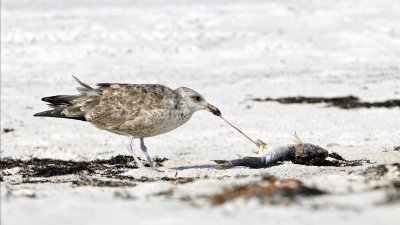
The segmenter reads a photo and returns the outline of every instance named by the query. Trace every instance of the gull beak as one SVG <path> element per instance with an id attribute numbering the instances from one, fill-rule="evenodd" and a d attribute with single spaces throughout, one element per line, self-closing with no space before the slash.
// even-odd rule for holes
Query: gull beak
<path id="1" fill-rule="evenodd" d="M 221 116 L 221 113 L 219 109 L 214 106 L 210 104 L 208 104 L 206 108 L 207 108 L 207 110 L 217 116 Z"/>

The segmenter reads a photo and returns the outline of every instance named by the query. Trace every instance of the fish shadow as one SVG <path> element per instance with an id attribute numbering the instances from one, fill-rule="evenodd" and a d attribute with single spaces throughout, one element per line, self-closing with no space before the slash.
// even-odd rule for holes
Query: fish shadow
<path id="1" fill-rule="evenodd" d="M 212 169 L 216 167 L 218 165 L 212 164 L 207 164 L 205 165 L 199 165 L 187 166 L 183 166 L 171 168 L 172 169 L 177 170 L 181 170 L 196 169 Z"/>

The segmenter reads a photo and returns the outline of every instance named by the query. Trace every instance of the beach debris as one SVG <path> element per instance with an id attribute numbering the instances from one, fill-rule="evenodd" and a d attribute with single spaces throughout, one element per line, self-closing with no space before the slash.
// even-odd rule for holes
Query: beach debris
<path id="1" fill-rule="evenodd" d="M 337 153 L 334 152 L 330 153 L 325 149 L 317 145 L 309 143 L 303 143 L 295 132 L 294 138 L 295 137 L 294 144 L 276 147 L 268 150 L 266 143 L 259 146 L 259 156 L 250 157 L 250 156 L 232 160 L 214 160 L 217 164 L 216 169 L 226 169 L 241 166 L 253 168 L 264 168 L 276 165 L 284 161 L 291 161 L 297 164 L 320 166 L 358 166 L 365 162 L 370 162 L 367 160 L 346 160 Z"/>
<path id="2" fill-rule="evenodd" d="M 133 187 L 137 185 L 137 184 L 133 182 L 128 180 L 128 181 L 123 180 L 113 179 L 108 178 L 104 179 L 92 177 L 86 177 L 84 176 L 77 180 L 75 180 L 71 183 L 76 186 L 84 186 L 103 187 Z"/>
<path id="3" fill-rule="evenodd" d="M 378 205 L 397 204 L 399 204 L 400 202 L 400 180 L 398 179 L 392 181 L 388 191 L 387 190 L 385 198 L 383 201 L 379 202 L 378 201 Z"/>
<path id="4" fill-rule="evenodd" d="M 268 176 L 271 178 L 264 178 L 260 181 L 254 182 L 247 184 L 234 186 L 232 187 L 226 188 L 221 192 L 210 196 L 210 202 L 212 206 L 217 206 L 238 199 L 243 199 L 247 200 L 252 199 L 257 199 L 260 204 L 290 204 L 294 202 L 297 197 L 310 197 L 319 196 L 327 193 L 314 187 L 305 186 L 302 181 L 295 179 L 286 179 L 280 180 L 273 176 Z"/>
<path id="5" fill-rule="evenodd" d="M 384 178 L 387 180 L 394 180 L 400 182 L 400 163 L 395 163 L 391 164 L 382 164 L 366 168 L 366 169 L 359 171 L 353 171 L 349 173 L 363 176 L 364 177 L 369 180 L 379 180 Z"/>
<path id="6" fill-rule="evenodd" d="M 0 181 L 5 180 L 9 182 L 9 178 L 17 176 L 22 178 L 11 182 L 14 185 L 24 183 L 71 183 L 73 187 L 83 186 L 104 187 L 132 187 L 140 183 L 145 183 L 161 181 L 169 182 L 173 184 L 181 184 L 193 182 L 201 178 L 198 176 L 187 177 L 177 176 L 177 173 L 172 176 L 166 173 L 156 177 L 149 177 L 145 176 L 135 177 L 123 174 L 129 169 L 133 169 L 138 168 L 133 157 L 125 155 L 120 155 L 105 159 L 99 159 L 88 161 L 83 160 L 79 161 L 66 160 L 33 158 L 28 160 L 6 158 L 0 160 Z M 164 161 L 169 160 L 165 158 L 152 158 L 158 167 L 162 167 Z"/>
<path id="7" fill-rule="evenodd" d="M 8 133 L 13 132 L 16 130 L 13 128 L 3 128 L 2 132 L 4 133 Z"/>
<path id="8" fill-rule="evenodd" d="M 122 189 L 123 190 L 117 189 L 114 193 L 114 197 L 119 199 L 128 200 L 133 200 L 137 199 L 137 197 L 131 194 L 128 190 Z"/>
<path id="9" fill-rule="evenodd" d="M 311 97 L 299 96 L 293 97 L 271 98 L 253 98 L 248 100 L 259 102 L 265 102 L 274 101 L 283 104 L 316 104 L 325 103 L 329 107 L 337 107 L 343 109 L 366 108 L 387 108 L 400 107 L 400 99 L 392 99 L 384 101 L 376 102 L 368 102 L 362 101 L 357 97 L 349 95 L 351 96 L 335 97 Z"/>
<path id="10" fill-rule="evenodd" d="M 12 159 L 9 158 L 1 159 L 0 166 L 2 173 L 9 169 L 18 168 L 18 174 L 24 177 L 49 177 L 65 175 L 82 174 L 82 173 L 89 174 L 109 175 L 112 176 L 124 173 L 126 169 L 130 168 L 131 169 L 138 168 L 136 162 L 132 156 L 119 155 L 108 159 L 100 159 L 89 161 L 78 161 L 66 160 L 33 158 L 28 160 Z M 155 158 L 154 161 L 157 166 L 162 166 L 162 163 L 168 159 L 165 158 Z"/>

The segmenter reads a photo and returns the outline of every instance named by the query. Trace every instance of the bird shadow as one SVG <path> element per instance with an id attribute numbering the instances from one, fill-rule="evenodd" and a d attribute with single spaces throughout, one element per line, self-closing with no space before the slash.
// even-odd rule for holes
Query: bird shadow
<path id="1" fill-rule="evenodd" d="M 212 169 L 216 167 L 218 165 L 212 164 L 207 164 L 205 165 L 199 165 L 187 166 L 183 166 L 171 168 L 172 169 L 177 170 L 181 170 L 196 169 Z"/>

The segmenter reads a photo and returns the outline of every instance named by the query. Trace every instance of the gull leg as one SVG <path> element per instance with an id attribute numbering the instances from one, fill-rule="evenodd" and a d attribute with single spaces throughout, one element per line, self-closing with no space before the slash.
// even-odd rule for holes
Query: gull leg
<path id="1" fill-rule="evenodd" d="M 142 138 L 140 138 L 140 145 L 141 149 L 147 160 L 152 170 L 158 171 L 159 172 L 163 172 L 162 170 L 158 169 L 155 167 L 154 166 L 153 162 L 147 151 L 147 148 L 144 143 L 144 139 Z"/>
<path id="2" fill-rule="evenodd" d="M 143 168 L 144 166 L 137 156 L 134 152 L 133 147 L 132 149 L 133 138 L 134 140 L 133 136 L 132 138 L 129 145 L 128 146 L 128 150 L 132 155 L 133 156 L 135 161 L 136 161 L 137 165 L 139 168 Z"/>
<path id="3" fill-rule="evenodd" d="M 147 160 L 151 168 L 152 167 L 153 169 L 154 165 L 151 158 L 148 153 L 147 150 L 147 148 L 144 143 L 144 139 L 142 138 L 140 138 L 140 145 L 141 149 Z"/>

